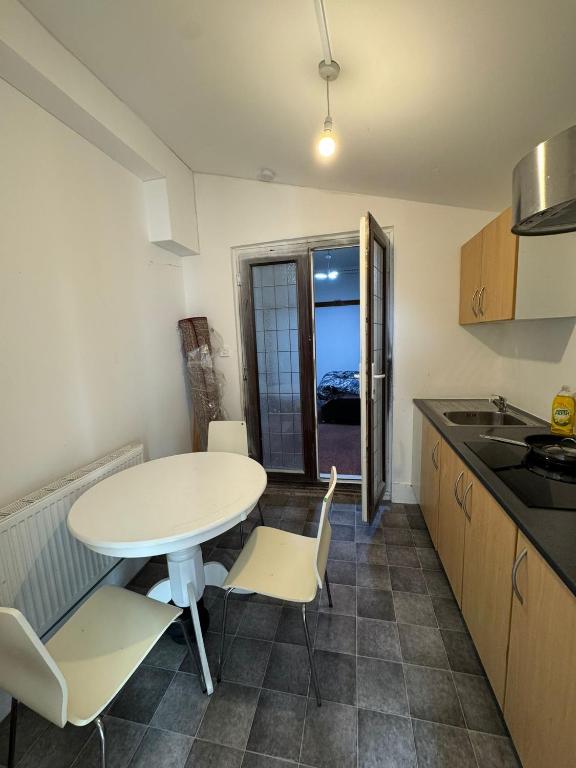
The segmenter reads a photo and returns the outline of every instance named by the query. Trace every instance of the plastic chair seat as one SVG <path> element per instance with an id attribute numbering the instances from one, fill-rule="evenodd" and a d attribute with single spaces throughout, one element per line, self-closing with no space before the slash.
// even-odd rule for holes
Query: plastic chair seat
<path id="1" fill-rule="evenodd" d="M 124 589 L 113 587 L 103 587 L 87 600 L 61 629 L 47 642 L 46 647 L 64 676 L 68 689 L 68 720 L 75 725 L 82 726 L 94 720 L 121 689 L 166 629 L 182 613 L 180 608 L 155 601 Z"/>
<path id="2" fill-rule="evenodd" d="M 252 533 L 223 584 L 223 588 L 243 589 L 273 598 L 301 603 L 311 602 L 315 597 L 318 585 L 314 566 L 316 539 L 268 527 L 258 527 Z"/>

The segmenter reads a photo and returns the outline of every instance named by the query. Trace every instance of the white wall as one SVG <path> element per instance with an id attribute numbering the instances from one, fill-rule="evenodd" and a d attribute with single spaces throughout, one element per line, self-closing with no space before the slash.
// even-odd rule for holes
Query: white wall
<path id="1" fill-rule="evenodd" d="M 383 227 L 394 226 L 395 266 L 395 316 L 394 495 L 400 499 L 410 495 L 413 396 L 488 396 L 499 381 L 500 357 L 485 343 L 458 325 L 459 246 L 494 216 L 487 212 L 383 198 L 339 193 L 207 175 L 196 175 L 201 255 L 184 260 L 188 313 L 205 315 L 231 348 L 231 357 L 219 361 L 226 378 L 225 403 L 232 417 L 240 417 L 240 399 L 231 254 L 232 247 L 284 239 L 351 231 L 358 227 L 360 216 L 369 209 Z"/>
<path id="2" fill-rule="evenodd" d="M 189 424 L 176 323 L 185 313 L 181 260 L 148 243 L 141 181 L 0 79 L 0 329 L 0 504 L 5 503 L 53 478 L 128 441 L 142 438 L 151 457 L 189 450 Z"/>

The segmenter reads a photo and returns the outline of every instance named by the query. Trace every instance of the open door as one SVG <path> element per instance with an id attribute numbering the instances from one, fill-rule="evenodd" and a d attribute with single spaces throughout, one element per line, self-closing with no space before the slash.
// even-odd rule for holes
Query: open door
<path id="1" fill-rule="evenodd" d="M 371 520 L 390 483 L 387 474 L 389 451 L 389 406 L 391 399 L 391 348 L 389 318 L 389 310 L 391 298 L 390 281 L 390 247 L 388 238 L 369 212 L 361 219 L 360 228 L 360 347 L 361 355 L 360 366 L 362 477 L 362 518 L 366 523 Z"/>

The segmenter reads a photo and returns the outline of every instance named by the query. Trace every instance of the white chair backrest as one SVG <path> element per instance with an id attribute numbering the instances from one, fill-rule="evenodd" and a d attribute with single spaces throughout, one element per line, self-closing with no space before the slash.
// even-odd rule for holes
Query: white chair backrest
<path id="1" fill-rule="evenodd" d="M 20 611 L 10 608 L 0 608 L 0 687 L 16 699 L 59 727 L 63 727 L 67 721 L 67 702 L 68 696 L 67 685 L 62 673 L 26 619 Z"/>
<path id="2" fill-rule="evenodd" d="M 222 452 L 233 453 L 248 456 L 248 444 L 246 423 L 243 421 L 214 421 L 209 423 L 208 430 L 208 437 L 207 450 L 210 452 Z"/>
<path id="3" fill-rule="evenodd" d="M 335 467 L 331 467 L 331 472 L 329 486 L 326 494 L 323 500 L 318 532 L 317 537 L 315 569 L 316 567 L 316 575 L 319 587 L 323 588 L 323 581 L 325 573 L 332 533 L 329 519 L 333 496 L 337 482 L 337 471 Z"/>

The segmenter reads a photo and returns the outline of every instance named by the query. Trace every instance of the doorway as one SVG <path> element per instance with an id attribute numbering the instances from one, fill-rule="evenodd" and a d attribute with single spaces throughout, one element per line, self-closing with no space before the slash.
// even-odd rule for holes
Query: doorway
<path id="1" fill-rule="evenodd" d="M 316 408 L 318 477 L 324 479 L 328 477 L 332 466 L 336 466 L 342 480 L 357 482 L 361 481 L 361 427 L 359 367 L 360 363 L 360 282 L 359 245 L 313 249 L 311 255 L 313 278 Z"/>
<path id="2" fill-rule="evenodd" d="M 327 480 L 329 469 L 334 463 L 342 480 L 362 484 L 362 517 L 368 521 L 382 498 L 389 498 L 392 378 L 392 245 L 389 237 L 369 214 L 363 217 L 358 232 L 331 237 L 319 237 L 235 249 L 232 254 L 237 277 L 237 311 L 245 419 L 248 426 L 250 455 L 262 463 L 271 480 L 321 484 Z"/>

